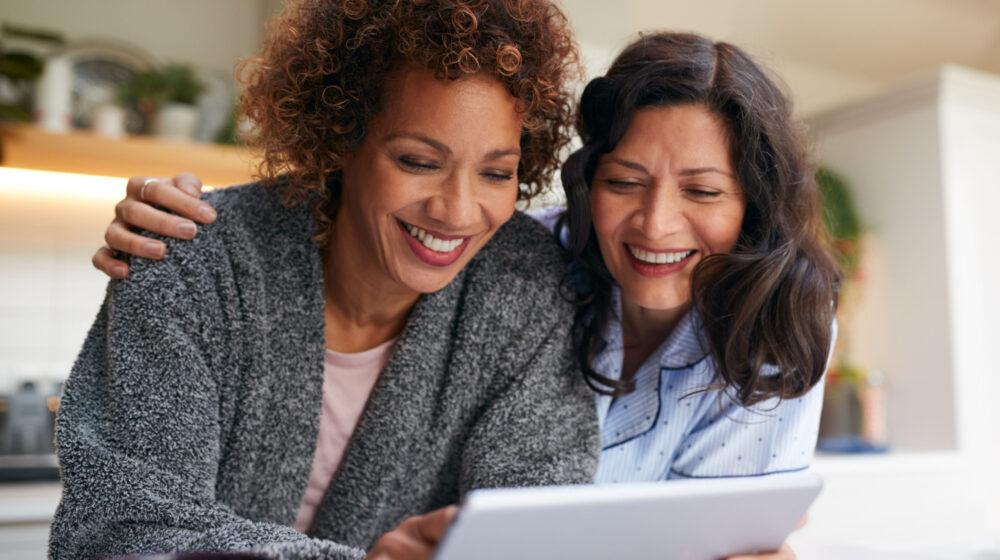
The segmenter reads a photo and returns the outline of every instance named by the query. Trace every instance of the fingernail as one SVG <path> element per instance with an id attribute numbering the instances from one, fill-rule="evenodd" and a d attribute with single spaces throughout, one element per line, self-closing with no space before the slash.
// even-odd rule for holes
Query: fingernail
<path id="1" fill-rule="evenodd" d="M 177 225 L 177 230 L 180 236 L 186 238 L 190 238 L 195 236 L 197 232 L 197 227 L 193 224 L 188 222 L 184 222 Z"/>
<path id="2" fill-rule="evenodd" d="M 148 257 L 153 258 L 162 258 L 165 252 L 165 247 L 161 244 L 153 242 L 145 243 L 144 252 Z"/>
<path id="3" fill-rule="evenodd" d="M 113 267 L 113 273 L 115 277 L 119 279 L 123 278 L 127 276 L 127 268 L 123 265 L 118 265 Z"/>
<path id="4" fill-rule="evenodd" d="M 202 221 L 207 222 L 213 221 L 217 215 L 215 211 L 210 206 L 202 204 L 199 208 L 199 216 Z"/>

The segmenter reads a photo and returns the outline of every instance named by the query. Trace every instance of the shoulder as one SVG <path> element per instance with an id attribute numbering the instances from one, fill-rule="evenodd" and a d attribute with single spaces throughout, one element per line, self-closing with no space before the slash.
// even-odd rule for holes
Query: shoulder
<path id="1" fill-rule="evenodd" d="M 515 212 L 513 216 L 505 225 L 501 227 L 490 241 L 470 263 L 479 274 L 499 274 L 514 280 L 530 283 L 535 282 L 546 282 L 552 278 L 564 275 L 567 263 L 565 253 L 556 242 L 551 232 L 540 222 L 520 212 Z"/>
<path id="2" fill-rule="evenodd" d="M 229 236 L 249 236 L 259 240 L 266 240 L 270 242 L 286 238 L 295 239 L 312 236 L 314 224 L 306 202 L 290 207 L 283 203 L 275 188 L 269 187 L 261 181 L 216 190 L 205 195 L 205 201 L 217 208 L 218 217 L 216 221 L 202 228 L 206 236 L 224 237 Z"/>
<path id="3" fill-rule="evenodd" d="M 520 212 L 515 212 L 514 216 L 508 221 L 470 262 L 465 273 L 465 282 L 476 293 L 494 300 L 511 311 L 522 310 L 537 318 L 547 317 L 551 320 L 563 320 L 571 310 L 571 306 L 563 296 L 563 284 L 568 281 L 566 256 L 555 240 L 552 234 L 544 225 Z"/>
<path id="4" fill-rule="evenodd" d="M 160 260 L 133 258 L 131 262 L 132 273 L 124 281 L 112 281 L 110 293 L 119 309 L 126 304 L 173 315 L 177 314 L 214 322 L 224 309 L 259 308 L 266 300 L 314 293 L 314 284 L 321 282 L 318 250 L 312 240 L 314 223 L 305 205 L 287 209 L 272 190 L 258 182 L 210 192 L 203 198 L 217 209 L 218 217 L 215 222 L 200 227 L 197 236 L 189 241 L 152 235 L 167 244 L 166 256 Z"/>
<path id="5" fill-rule="evenodd" d="M 290 245 L 301 248 L 310 245 L 313 223 L 305 204 L 290 208 L 284 205 L 273 189 L 259 182 L 213 190 L 202 198 L 216 209 L 218 217 L 213 223 L 200 226 L 197 236 L 189 241 L 148 234 L 154 238 L 162 240 L 167 246 L 166 257 L 159 261 L 133 259 L 131 263 L 134 274 L 137 278 L 155 271 L 173 270 L 185 275 L 205 276 L 235 257 L 245 262 L 252 261 L 275 251 L 284 252 Z"/>

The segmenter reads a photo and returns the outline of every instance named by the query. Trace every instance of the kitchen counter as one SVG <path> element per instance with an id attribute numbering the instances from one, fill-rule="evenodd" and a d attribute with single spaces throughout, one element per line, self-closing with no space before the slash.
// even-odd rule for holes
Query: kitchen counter
<path id="1" fill-rule="evenodd" d="M 61 484 L 56 481 L 46 483 L 10 483 L 0 484 L 0 525 L 31 523 L 50 523 L 60 498 L 61 492 Z"/>
<path id="2" fill-rule="evenodd" d="M 49 528 L 61 494 L 61 484 L 56 482 L 44 483 L 8 483 L 0 484 L 0 560 L 44 560 L 47 555 Z"/>

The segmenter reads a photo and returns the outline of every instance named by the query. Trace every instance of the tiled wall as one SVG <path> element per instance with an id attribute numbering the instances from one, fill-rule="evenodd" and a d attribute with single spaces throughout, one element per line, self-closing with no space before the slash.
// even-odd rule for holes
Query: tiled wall
<path id="1" fill-rule="evenodd" d="M 23 380 L 46 380 L 56 382 L 65 378 L 102 301 L 108 278 L 91 267 L 90 258 L 94 250 L 103 243 L 102 233 L 111 216 L 112 203 L 52 199 L 32 201 L 0 196 L 0 393 L 6 393 Z"/>
<path id="2" fill-rule="evenodd" d="M 4 253 L 0 256 L 0 268 L 4 271 L 0 279 L 0 386 L 4 392 L 21 378 L 61 379 L 67 374 L 100 305 L 107 279 L 90 266 L 88 255 L 77 253 L 46 253 L 32 254 Z"/>

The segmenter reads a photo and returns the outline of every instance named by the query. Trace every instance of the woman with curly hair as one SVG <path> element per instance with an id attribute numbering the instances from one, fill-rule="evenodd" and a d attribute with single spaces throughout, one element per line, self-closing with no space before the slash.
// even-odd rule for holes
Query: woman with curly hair
<path id="1" fill-rule="evenodd" d="M 472 488 L 590 482 L 596 465 L 598 443 L 593 402 L 573 357 L 570 340 L 573 308 L 552 289 L 563 274 L 560 250 L 542 225 L 514 211 L 515 201 L 537 195 L 555 169 L 571 123 L 569 80 L 576 75 L 576 53 L 564 15 L 547 0 L 405 2 L 306 0 L 290 4 L 273 26 L 261 55 L 244 67 L 242 109 L 258 126 L 265 181 L 210 193 L 219 217 L 191 242 L 171 242 L 164 260 L 134 260 L 129 280 L 113 282 L 67 382 L 56 429 L 64 491 L 51 532 L 50 557 L 72 559 L 182 550 L 251 551 L 282 558 L 362 558 L 427 557 L 464 494 Z M 143 200 L 167 204 L 156 182 L 143 182 L 137 192 Z M 135 220 L 145 208 L 122 206 L 121 216 Z"/>

